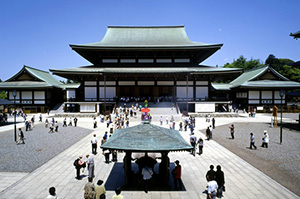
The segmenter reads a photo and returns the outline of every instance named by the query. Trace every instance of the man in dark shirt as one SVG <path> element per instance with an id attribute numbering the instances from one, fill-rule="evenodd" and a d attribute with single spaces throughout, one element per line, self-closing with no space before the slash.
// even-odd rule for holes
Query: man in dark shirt
<path id="1" fill-rule="evenodd" d="M 225 188 L 224 183 L 225 185 L 224 173 L 221 169 L 221 166 L 219 165 L 215 168 L 217 168 L 216 175 L 216 181 L 218 185 L 217 193 L 217 197 L 220 198 L 222 197 L 223 190 L 225 190 Z"/>
<path id="2" fill-rule="evenodd" d="M 216 174 L 216 172 L 214 170 L 214 166 L 212 165 L 210 165 L 210 170 L 207 172 L 206 177 L 207 181 L 210 181 L 207 179 L 215 180 Z"/>

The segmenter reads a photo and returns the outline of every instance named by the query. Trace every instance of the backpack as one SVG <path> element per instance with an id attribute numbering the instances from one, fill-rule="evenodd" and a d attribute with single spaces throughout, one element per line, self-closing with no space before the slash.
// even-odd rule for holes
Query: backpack
<path id="1" fill-rule="evenodd" d="M 93 199 L 94 198 L 94 194 L 93 194 L 91 189 L 90 188 L 86 188 L 84 194 L 84 199 Z"/>
<path id="2" fill-rule="evenodd" d="M 73 164 L 75 167 L 76 167 L 80 166 L 78 164 L 79 159 L 76 159 Z"/>

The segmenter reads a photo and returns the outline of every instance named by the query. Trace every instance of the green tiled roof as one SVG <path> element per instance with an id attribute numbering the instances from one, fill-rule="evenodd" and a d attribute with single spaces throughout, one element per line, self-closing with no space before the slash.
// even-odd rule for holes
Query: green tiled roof
<path id="1" fill-rule="evenodd" d="M 211 84 L 214 89 L 217 90 L 230 90 L 231 85 L 230 84 L 220 83 L 213 83 Z"/>
<path id="2" fill-rule="evenodd" d="M 5 89 L 22 88 L 48 88 L 52 87 L 52 86 L 45 82 L 29 81 L 15 81 L 11 82 L 2 82 L 0 83 L 0 87 L 1 89 Z"/>
<path id="3" fill-rule="evenodd" d="M 254 81 L 246 82 L 240 85 L 241 88 L 249 88 L 247 87 L 256 88 L 267 88 L 265 87 L 272 88 L 300 88 L 300 83 L 299 83 L 292 81 L 286 81 L 268 80 L 260 80 L 258 81 Z"/>
<path id="4" fill-rule="evenodd" d="M 19 72 L 12 77 L 5 81 L 0 83 L 0 88 L 45 88 L 54 87 L 61 88 L 62 83 L 60 82 L 56 79 L 48 72 L 33 68 L 28 66 L 24 66 Z M 30 75 L 35 79 L 38 81 L 20 80 L 16 80 L 16 79 L 25 72 Z"/>
<path id="5" fill-rule="evenodd" d="M 110 47 L 121 48 L 128 47 L 143 48 L 160 47 L 164 48 L 169 47 L 196 47 L 209 48 L 216 47 L 220 48 L 223 44 L 209 44 L 191 41 L 188 36 L 185 30 L 184 26 L 108 26 L 106 34 L 100 42 L 91 43 L 80 45 L 69 45 L 73 48 L 104 48 Z"/>
<path id="6" fill-rule="evenodd" d="M 101 146 L 101 148 L 108 149 L 126 151 L 147 152 L 180 151 L 188 151 L 192 149 L 192 148 L 182 137 L 178 131 L 165 128 L 161 127 L 151 124 L 141 124 L 136 126 L 128 128 L 120 129 L 116 130 L 113 134 L 108 140 L 108 141 Z"/>
<path id="7" fill-rule="evenodd" d="M 126 67 L 101 67 L 88 66 L 84 67 L 71 68 L 63 69 L 50 69 L 50 71 L 54 74 L 58 74 L 58 75 L 63 73 L 66 74 L 88 74 L 115 73 L 192 73 L 190 74 L 197 73 L 209 74 L 224 73 L 232 73 L 236 72 L 240 73 L 243 69 L 231 68 L 226 68 L 210 67 L 206 66 L 192 67 Z"/>
<path id="8" fill-rule="evenodd" d="M 300 83 L 295 82 L 291 81 L 276 71 L 271 67 L 267 66 L 263 66 L 263 67 L 258 68 L 247 71 L 242 74 L 234 80 L 228 84 L 219 84 L 213 83 L 212 86 L 217 90 L 230 90 L 230 89 L 239 87 L 242 88 L 300 88 Z M 267 80 L 259 79 L 260 76 L 264 75 L 264 74 L 269 71 L 279 79 L 276 80 Z"/>

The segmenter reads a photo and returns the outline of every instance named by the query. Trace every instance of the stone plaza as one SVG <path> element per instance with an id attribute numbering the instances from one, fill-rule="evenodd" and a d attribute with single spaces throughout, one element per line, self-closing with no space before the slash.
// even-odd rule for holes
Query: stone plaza
<path id="1" fill-rule="evenodd" d="M 0 164 L 1 168 L 0 175 L 1 187 L 0 198 L 46 198 L 49 187 L 54 186 L 59 198 L 83 198 L 84 191 L 83 188 L 87 181 L 87 176 L 80 181 L 75 178 L 75 170 L 73 164 L 74 160 L 80 155 L 91 154 L 91 139 L 93 134 L 97 135 L 98 140 L 101 140 L 105 131 L 110 130 L 106 127 L 106 123 L 99 123 L 98 128 L 93 129 L 93 118 L 79 118 L 78 127 L 60 127 L 64 118 L 56 118 L 60 125 L 58 133 L 48 134 L 48 129 L 44 129 L 44 123 L 37 123 L 31 132 L 25 132 L 26 145 L 16 145 L 13 141 L 13 125 L 5 126 L 0 127 L 1 137 L 5 134 L 11 135 L 11 143 L 6 143 L 6 147 L 10 147 L 14 153 L 21 153 L 28 152 L 30 153 L 24 162 L 30 161 L 36 157 L 42 156 L 45 150 L 53 151 L 46 154 L 48 158 L 41 160 L 39 159 L 26 171 L 9 170 L 13 166 L 3 169 L 5 164 L 13 164 L 9 161 L 15 161 L 15 164 L 21 164 L 17 159 L 24 159 L 20 156 L 5 160 L 6 162 Z M 219 130 L 230 124 L 241 124 L 240 129 L 247 128 L 250 126 L 256 136 L 257 146 L 261 145 L 261 137 L 264 129 L 269 130 L 271 114 L 257 114 L 255 118 L 250 118 L 245 114 L 241 113 L 238 117 L 220 117 L 216 118 L 216 132 L 213 136 L 213 140 L 204 142 L 204 152 L 201 156 L 197 155 L 194 157 L 188 152 L 173 152 L 169 153 L 171 168 L 174 164 L 175 160 L 180 160 L 182 167 L 182 174 L 183 190 L 180 191 L 176 190 L 154 190 L 147 193 L 141 190 L 123 190 L 122 195 L 127 199 L 151 199 L 190 199 L 207 198 L 206 187 L 207 183 L 205 175 L 208 170 L 210 165 L 221 165 L 225 175 L 225 180 L 226 192 L 223 193 L 224 198 L 239 198 L 243 199 L 252 198 L 299 198 L 299 190 L 290 190 L 281 185 L 281 181 L 275 181 L 273 177 L 267 175 L 250 164 L 245 160 L 221 145 L 222 141 L 222 135 L 218 136 Z M 99 179 L 103 180 L 107 190 L 106 198 L 111 198 L 114 194 L 114 187 L 120 185 L 124 180 L 124 169 L 116 166 L 122 162 L 125 153 L 118 153 L 118 162 L 114 163 L 105 164 L 105 159 L 98 145 L 98 153 L 94 156 L 95 160 L 95 173 L 94 184 Z M 205 129 L 209 125 L 202 116 L 196 119 L 195 136 L 204 138 Z M 281 146 L 271 136 L 269 149 L 259 148 L 250 152 L 253 153 L 263 150 L 272 150 L 272 147 L 280 147 L 292 143 L 283 142 Z M 53 144 L 53 149 L 49 143 L 43 143 L 44 148 L 31 146 L 35 136 L 39 138 L 46 139 Z M 299 151 L 297 144 L 299 140 L 299 134 L 294 132 L 295 136 L 293 150 Z M 181 131 L 180 133 L 185 140 L 189 143 L 189 131 Z M 60 136 L 55 134 L 63 134 L 64 139 L 69 141 L 60 143 L 60 140 L 49 137 L 58 136 Z M 130 126 L 141 124 L 139 119 L 131 119 Z M 298 168 L 294 168 L 299 174 L 299 154 L 290 161 L 298 162 Z M 159 115 L 153 115 L 153 124 L 159 125 Z M 176 114 L 176 130 L 178 130 L 178 126 L 181 116 Z M 283 117 L 285 122 L 295 122 L 294 118 Z M 247 134 L 243 136 L 248 137 L 250 132 L 241 130 L 240 133 Z M 249 147 L 249 141 L 245 141 L 244 148 Z M 222 130 L 222 133 L 228 134 L 229 138 L 229 130 Z M 258 124 L 263 125 L 262 129 L 254 126 Z M 21 122 L 16 127 L 22 127 L 25 125 Z M 36 149 L 39 148 L 41 154 L 37 154 Z M 168 128 L 165 121 L 162 126 Z M 299 181 L 299 176 L 296 176 L 296 181 Z M 284 133 L 288 131 L 288 129 L 284 129 Z M 87 170 L 85 172 L 83 176 L 86 176 Z M 77 140 L 71 137 L 78 137 Z M 52 117 L 50 116 L 44 115 L 44 117 Z M 240 137 L 237 132 L 236 137 Z"/>

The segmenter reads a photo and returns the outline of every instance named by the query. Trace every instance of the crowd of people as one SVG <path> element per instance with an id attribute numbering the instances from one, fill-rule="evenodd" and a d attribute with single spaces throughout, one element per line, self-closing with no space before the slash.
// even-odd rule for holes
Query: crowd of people
<path id="1" fill-rule="evenodd" d="M 120 103 L 121 102 L 129 103 L 136 102 L 134 103 L 140 102 L 144 102 L 146 100 L 149 102 L 159 103 L 160 102 L 173 102 L 174 99 L 173 96 L 165 96 L 153 97 L 149 97 L 139 96 L 137 97 L 123 96 L 118 99 Z"/>

